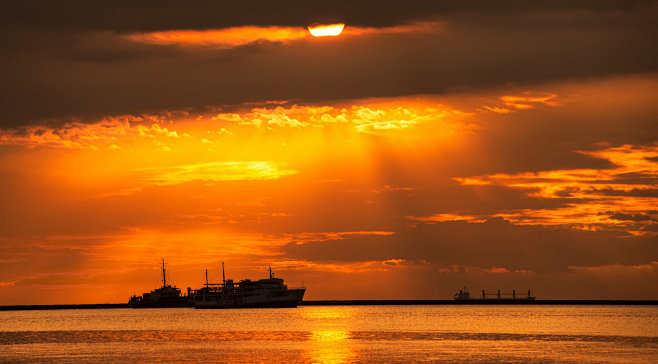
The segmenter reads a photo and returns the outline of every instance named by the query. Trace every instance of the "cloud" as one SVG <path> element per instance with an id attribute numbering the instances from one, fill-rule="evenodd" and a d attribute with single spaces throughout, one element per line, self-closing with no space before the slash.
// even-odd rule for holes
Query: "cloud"
<path id="1" fill-rule="evenodd" d="M 623 236 L 616 232 L 588 231 L 566 228 L 556 228 L 541 226 L 517 226 L 500 217 L 482 222 L 449 221 L 433 223 L 421 223 L 414 228 L 383 236 L 351 236 L 336 240 L 287 244 L 281 249 L 288 257 L 313 261 L 342 262 L 399 259 L 410 261 L 427 261 L 437 264 L 482 267 L 506 267 L 506 269 L 536 272 L 567 272 L 571 266 L 603 265 L 616 263 L 625 264 L 646 264 L 658 251 L 652 238 Z"/>
<path id="2" fill-rule="evenodd" d="M 318 105 L 299 105 L 286 102 L 260 103 L 258 107 L 245 108 L 251 104 L 235 107 L 233 111 L 214 114 L 208 110 L 195 112 L 181 111 L 165 111 L 157 114 L 121 115 L 88 122 L 75 121 L 62 124 L 34 125 L 0 129 L 0 144 L 33 148 L 82 149 L 119 151 L 151 144 L 162 150 L 171 151 L 175 148 L 188 148 L 196 143 L 211 144 L 236 135 L 229 129 L 242 131 L 252 128 L 270 130 L 291 128 L 296 129 L 330 127 L 351 127 L 354 131 L 369 134 L 385 134 L 394 130 L 407 129 L 424 124 L 442 126 L 444 138 L 475 130 L 477 126 L 467 121 L 472 114 L 437 103 L 430 97 L 408 102 L 403 99 L 369 99 L 367 107 L 363 101 Z M 198 131 L 201 127 L 206 129 L 205 134 Z M 208 124 L 208 120 L 218 122 Z"/>
<path id="3" fill-rule="evenodd" d="M 374 261 L 352 262 L 346 263 L 340 262 L 336 263 L 332 263 L 303 260 L 285 259 L 276 263 L 274 267 L 278 269 L 293 270 L 297 270 L 307 272 L 314 272 L 325 273 L 330 272 L 348 274 L 356 274 L 366 272 L 382 272 L 387 270 L 391 267 L 395 267 L 403 265 L 405 260 L 399 259 L 393 259 L 382 261 Z"/>
<path id="4" fill-rule="evenodd" d="M 386 97 L 491 88 L 512 84 L 522 85 L 575 78 L 582 79 L 632 73 L 656 72 L 657 56 L 652 37 L 656 11 L 651 3 L 532 3 L 503 2 L 494 4 L 479 2 L 462 5 L 421 1 L 403 7 L 370 3 L 326 5 L 258 4 L 256 12 L 241 3 L 229 8 L 207 3 L 185 4 L 185 17 L 178 16 L 181 5 L 166 3 L 155 8 L 142 4 L 28 1 L 7 3 L 2 14 L 0 46 L 6 56 L 0 62 L 0 79 L 4 82 L 0 102 L 1 125 L 22 125 L 75 117 L 87 120 L 109 115 L 155 113 L 167 109 L 195 108 L 267 100 L 299 100 L 310 102 L 351 98 Z M 268 35 L 228 36 L 232 29 L 304 28 L 320 13 L 335 15 L 347 24 L 346 36 L 326 41 L 303 38 L 285 43 L 251 42 Z M 135 42 L 127 38 L 132 34 L 160 34 L 164 40 L 186 35 L 201 42 L 240 45 L 221 49 Z M 350 36 L 349 27 L 360 33 Z M 209 16 L 215 8 L 218 16 Z M 416 24 L 440 24 L 423 27 Z"/>
<path id="5" fill-rule="evenodd" d="M 604 195 L 609 196 L 623 196 L 646 197 L 651 197 L 655 198 L 658 197 L 658 188 L 641 188 L 621 189 L 617 189 L 610 187 L 605 188 L 593 188 L 589 191 L 592 193 Z"/>
<path id="6" fill-rule="evenodd" d="M 312 23 L 329 23 L 340 21 L 359 26 L 372 27 L 383 27 L 403 24 L 420 19 L 430 19 L 438 17 L 471 16 L 483 13 L 494 16 L 514 15 L 525 12 L 554 12 L 626 10 L 646 5 L 650 1 L 628 1 L 621 3 L 614 1 L 557 1 L 549 2 L 501 1 L 493 3 L 486 1 L 449 2 L 425 0 L 408 0 L 404 7 L 372 0 L 356 2 L 339 0 L 328 3 L 295 0 L 282 3 L 272 3 L 250 0 L 227 6 L 223 4 L 199 0 L 190 1 L 183 4 L 168 2 L 154 6 L 147 2 L 111 1 L 102 0 L 91 3 L 81 0 L 68 0 L 55 3 L 43 0 L 27 0 L 19 3 L 9 1 L 4 4 L 5 10 L 0 20 L 11 25 L 39 26 L 51 30 L 110 30 L 128 32 L 139 30 L 227 28 L 244 25 L 283 25 L 304 27 Z M 181 12 L 187 16 L 181 17 Z"/>
<path id="7" fill-rule="evenodd" d="M 556 94 L 552 94 L 545 96 L 533 96 L 530 92 L 526 92 L 521 95 L 509 95 L 501 96 L 500 99 L 503 103 L 505 107 L 493 106 L 483 106 L 485 110 L 501 114 L 507 114 L 515 111 L 516 110 L 522 110 L 533 109 L 539 104 L 549 106 L 557 106 L 561 105 L 556 100 L 557 96 Z"/>
<path id="8" fill-rule="evenodd" d="M 124 115 L 119 117 L 110 117 L 93 123 L 71 122 L 56 126 L 30 126 L 15 128 L 0 129 L 0 144 L 19 145 L 30 147 L 39 147 L 73 149 L 95 149 L 104 148 L 117 150 L 122 148 L 115 143 L 123 143 L 141 138 L 153 139 L 157 137 L 180 138 L 176 131 L 160 125 L 163 119 L 155 115 L 146 115 L 140 116 Z"/>
<path id="9" fill-rule="evenodd" d="M 280 169 L 275 163 L 268 161 L 227 161 L 223 162 L 215 162 L 184 165 L 170 167 L 148 168 L 141 169 L 138 171 L 146 173 L 146 180 L 158 185 L 167 185 L 178 184 L 195 181 L 208 181 L 212 182 L 225 181 L 252 180 L 264 180 L 277 179 L 281 177 L 298 173 L 298 171 L 290 169 Z"/>
<path id="10" fill-rule="evenodd" d="M 650 193 L 654 188 L 658 174 L 658 165 L 649 158 L 658 153 L 658 147 L 654 145 L 642 146 L 623 145 L 625 146 L 596 151 L 587 151 L 582 153 L 606 159 L 615 167 L 608 169 L 587 169 L 547 171 L 534 173 L 505 174 L 460 178 L 454 178 L 463 185 L 474 186 L 496 185 L 525 190 L 528 195 L 546 199 L 561 199 L 565 204 L 553 209 L 526 209 L 502 211 L 496 215 L 521 224 L 571 225 L 587 229 L 596 228 L 617 228 L 615 221 L 636 221 L 637 226 L 626 226 L 627 230 L 639 234 L 643 233 L 654 235 L 651 228 L 639 223 L 654 221 L 650 219 L 625 219 L 620 216 L 643 216 L 642 211 L 651 209 L 656 203 L 656 198 Z M 617 214 L 610 217 L 602 216 L 602 211 L 617 210 Z"/>
<path id="11" fill-rule="evenodd" d="M 216 114 L 212 119 L 242 125 L 251 125 L 264 128 L 285 127 L 298 128 L 332 126 L 349 124 L 353 125 L 356 131 L 373 134 L 392 129 L 406 129 L 421 123 L 439 123 L 445 120 L 446 134 L 449 128 L 454 133 L 475 127 L 464 122 L 471 114 L 447 106 L 434 104 L 429 100 L 420 102 L 416 101 L 404 106 L 399 106 L 405 100 L 376 100 L 372 99 L 366 107 L 361 100 L 358 104 L 348 105 L 298 105 L 269 107 L 256 107 L 247 111 Z"/>
<path id="12" fill-rule="evenodd" d="M 222 48 L 227 48 L 234 47 L 256 42 L 268 41 L 271 42 L 280 42 L 300 39 L 308 36 L 308 32 L 304 29 L 288 27 L 265 27 L 246 26 L 224 29 L 198 30 L 177 30 L 146 33 L 135 33 L 127 36 L 130 40 L 154 44 L 167 45 L 194 46 L 210 46 Z"/>
<path id="13" fill-rule="evenodd" d="M 303 39 L 311 36 L 308 30 L 299 27 L 265 26 L 242 26 L 221 29 L 187 30 L 170 30 L 154 32 L 136 33 L 127 34 L 126 38 L 132 41 L 161 45 L 176 45 L 184 47 L 200 47 L 231 48 L 246 45 L 251 43 L 274 42 L 289 42 Z M 426 32 L 434 32 L 439 28 L 439 24 L 427 22 L 414 24 L 380 28 L 348 27 L 341 35 L 342 37 L 357 36 L 371 34 L 396 34 Z"/>
<path id="14" fill-rule="evenodd" d="M 235 277 L 254 277 L 248 267 L 280 263 L 286 280 L 303 281 L 328 298 L 379 298 L 392 284 L 403 289 L 388 294 L 413 298 L 448 298 L 462 286 L 490 288 L 536 288 L 543 291 L 539 297 L 655 297 L 655 271 L 639 267 L 651 266 L 658 226 L 655 220 L 656 151 L 655 134 L 656 77 L 653 73 L 601 79 L 502 86 L 489 91 L 465 88 L 451 94 L 332 101 L 285 99 L 234 104 L 215 103 L 212 108 L 170 108 L 156 112 L 64 122 L 60 120 L 3 129 L 0 150 L 0 209 L 4 219 L 0 226 L 1 282 L 19 282 L 31 268 L 24 264 L 26 257 L 45 272 L 84 272 L 89 266 L 111 268 L 120 262 L 130 262 L 129 272 L 85 277 L 81 275 L 53 276 L 59 287 L 91 285 L 93 279 L 104 282 L 86 292 L 89 302 L 122 301 L 133 291 L 151 290 L 154 285 L 137 269 L 164 256 L 179 257 L 189 263 L 183 282 L 199 287 L 204 266 L 217 268 L 216 256 L 228 255 L 236 267 Z M 557 105 L 523 101 L 535 107 L 505 114 L 483 111 L 481 105 L 505 106 L 500 95 L 523 95 L 527 89 L 532 97 L 556 94 Z M 44 293 L 47 288 L 19 284 L 3 287 L 2 297 L 29 302 L 34 287 Z M 269 51 L 282 44 L 239 46 L 223 53 Z M 408 128 L 376 129 L 389 124 Z M 115 235 L 100 242 L 93 236 Z M 180 56 L 197 58 L 197 51 Z"/>
<path id="15" fill-rule="evenodd" d="M 658 221 L 657 218 L 652 217 L 652 215 L 658 215 L 658 211 L 653 211 L 650 213 L 639 213 L 635 214 L 615 212 L 606 212 L 609 214 L 609 218 L 614 220 L 627 221 Z"/>

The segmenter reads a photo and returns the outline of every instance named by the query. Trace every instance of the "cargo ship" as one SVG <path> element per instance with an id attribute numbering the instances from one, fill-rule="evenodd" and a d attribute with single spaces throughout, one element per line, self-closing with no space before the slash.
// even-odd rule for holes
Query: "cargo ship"
<path id="1" fill-rule="evenodd" d="M 198 309 L 227 308 L 273 308 L 288 307 L 295 308 L 302 301 L 305 291 L 304 287 L 289 289 L 282 279 L 274 277 L 270 266 L 269 271 L 269 278 L 254 281 L 247 279 L 235 282 L 231 279 L 225 279 L 224 262 L 222 262 L 222 283 L 209 283 L 206 269 L 206 282 L 203 288 L 196 290 L 192 290 L 190 294 L 194 307 Z"/>
<path id="2" fill-rule="evenodd" d="M 507 301 L 511 302 L 520 301 L 534 301 L 536 297 L 532 295 L 532 291 L 528 290 L 526 295 L 520 294 L 522 295 L 517 294 L 515 289 L 510 292 L 503 292 L 502 294 L 499 288 L 496 293 L 486 293 L 485 290 L 482 290 L 482 295 L 478 297 L 472 297 L 469 291 L 465 288 L 456 293 L 453 298 L 457 301 L 471 302 L 476 301 L 482 302 L 483 301 Z"/>
<path id="3" fill-rule="evenodd" d="M 163 258 L 161 265 L 162 265 L 162 286 L 148 293 L 145 293 L 140 296 L 135 295 L 129 298 L 128 305 L 133 308 L 159 308 L 182 307 L 194 307 L 189 293 L 191 288 L 188 288 L 188 295 L 186 296 L 181 294 L 181 290 L 175 286 L 167 284 L 165 263 Z"/>

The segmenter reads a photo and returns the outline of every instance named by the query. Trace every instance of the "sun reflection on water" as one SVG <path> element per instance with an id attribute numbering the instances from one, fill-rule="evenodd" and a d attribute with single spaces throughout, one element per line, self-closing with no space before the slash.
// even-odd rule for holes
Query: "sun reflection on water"
<path id="1" fill-rule="evenodd" d="M 349 341 L 350 335 L 348 331 L 342 330 L 320 330 L 320 331 L 312 331 L 309 356 L 312 358 L 312 362 L 319 363 L 341 363 L 349 361 L 354 355 Z"/>
<path id="2" fill-rule="evenodd" d="M 326 307 L 314 307 L 313 310 L 306 310 L 302 311 L 302 317 L 309 319 L 343 319 L 352 317 L 354 315 L 354 311 L 345 307 L 334 307 L 328 306 Z"/>
<path id="3" fill-rule="evenodd" d="M 308 355 L 311 362 L 318 363 L 340 363 L 352 361 L 355 356 L 351 334 L 350 318 L 354 318 L 355 312 L 353 309 L 345 307 L 314 307 L 310 310 L 305 309 L 301 311 L 302 316 L 315 327 L 310 330 L 311 333 L 308 344 Z"/>

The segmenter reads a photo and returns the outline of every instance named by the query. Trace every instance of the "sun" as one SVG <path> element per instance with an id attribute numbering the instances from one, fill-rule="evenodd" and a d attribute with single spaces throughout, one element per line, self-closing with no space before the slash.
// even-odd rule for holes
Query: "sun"
<path id="1" fill-rule="evenodd" d="M 345 26 L 345 23 L 338 23 L 334 24 L 313 24 L 308 26 L 308 29 L 311 34 L 316 37 L 337 36 L 341 34 Z"/>

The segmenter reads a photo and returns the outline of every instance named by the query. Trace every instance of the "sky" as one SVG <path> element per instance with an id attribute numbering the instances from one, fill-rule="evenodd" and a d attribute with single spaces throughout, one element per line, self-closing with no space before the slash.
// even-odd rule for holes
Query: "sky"
<path id="1" fill-rule="evenodd" d="M 531 288 L 538 299 L 658 299 L 658 26 L 658 1 L 372 1 L 160 1 L 4 0 L 0 2 L 0 300 L 0 305 L 127 302 L 129 296 L 159 287 L 159 262 L 165 258 L 169 282 L 183 289 L 202 287 L 206 268 L 211 281 L 221 280 L 221 261 L 225 262 L 227 278 L 266 278 L 268 266 L 290 286 L 306 286 L 306 299 L 451 299 L 458 289 L 524 292 Z M 314 37 L 307 28 L 324 24 L 345 24 L 340 36 Z"/>

